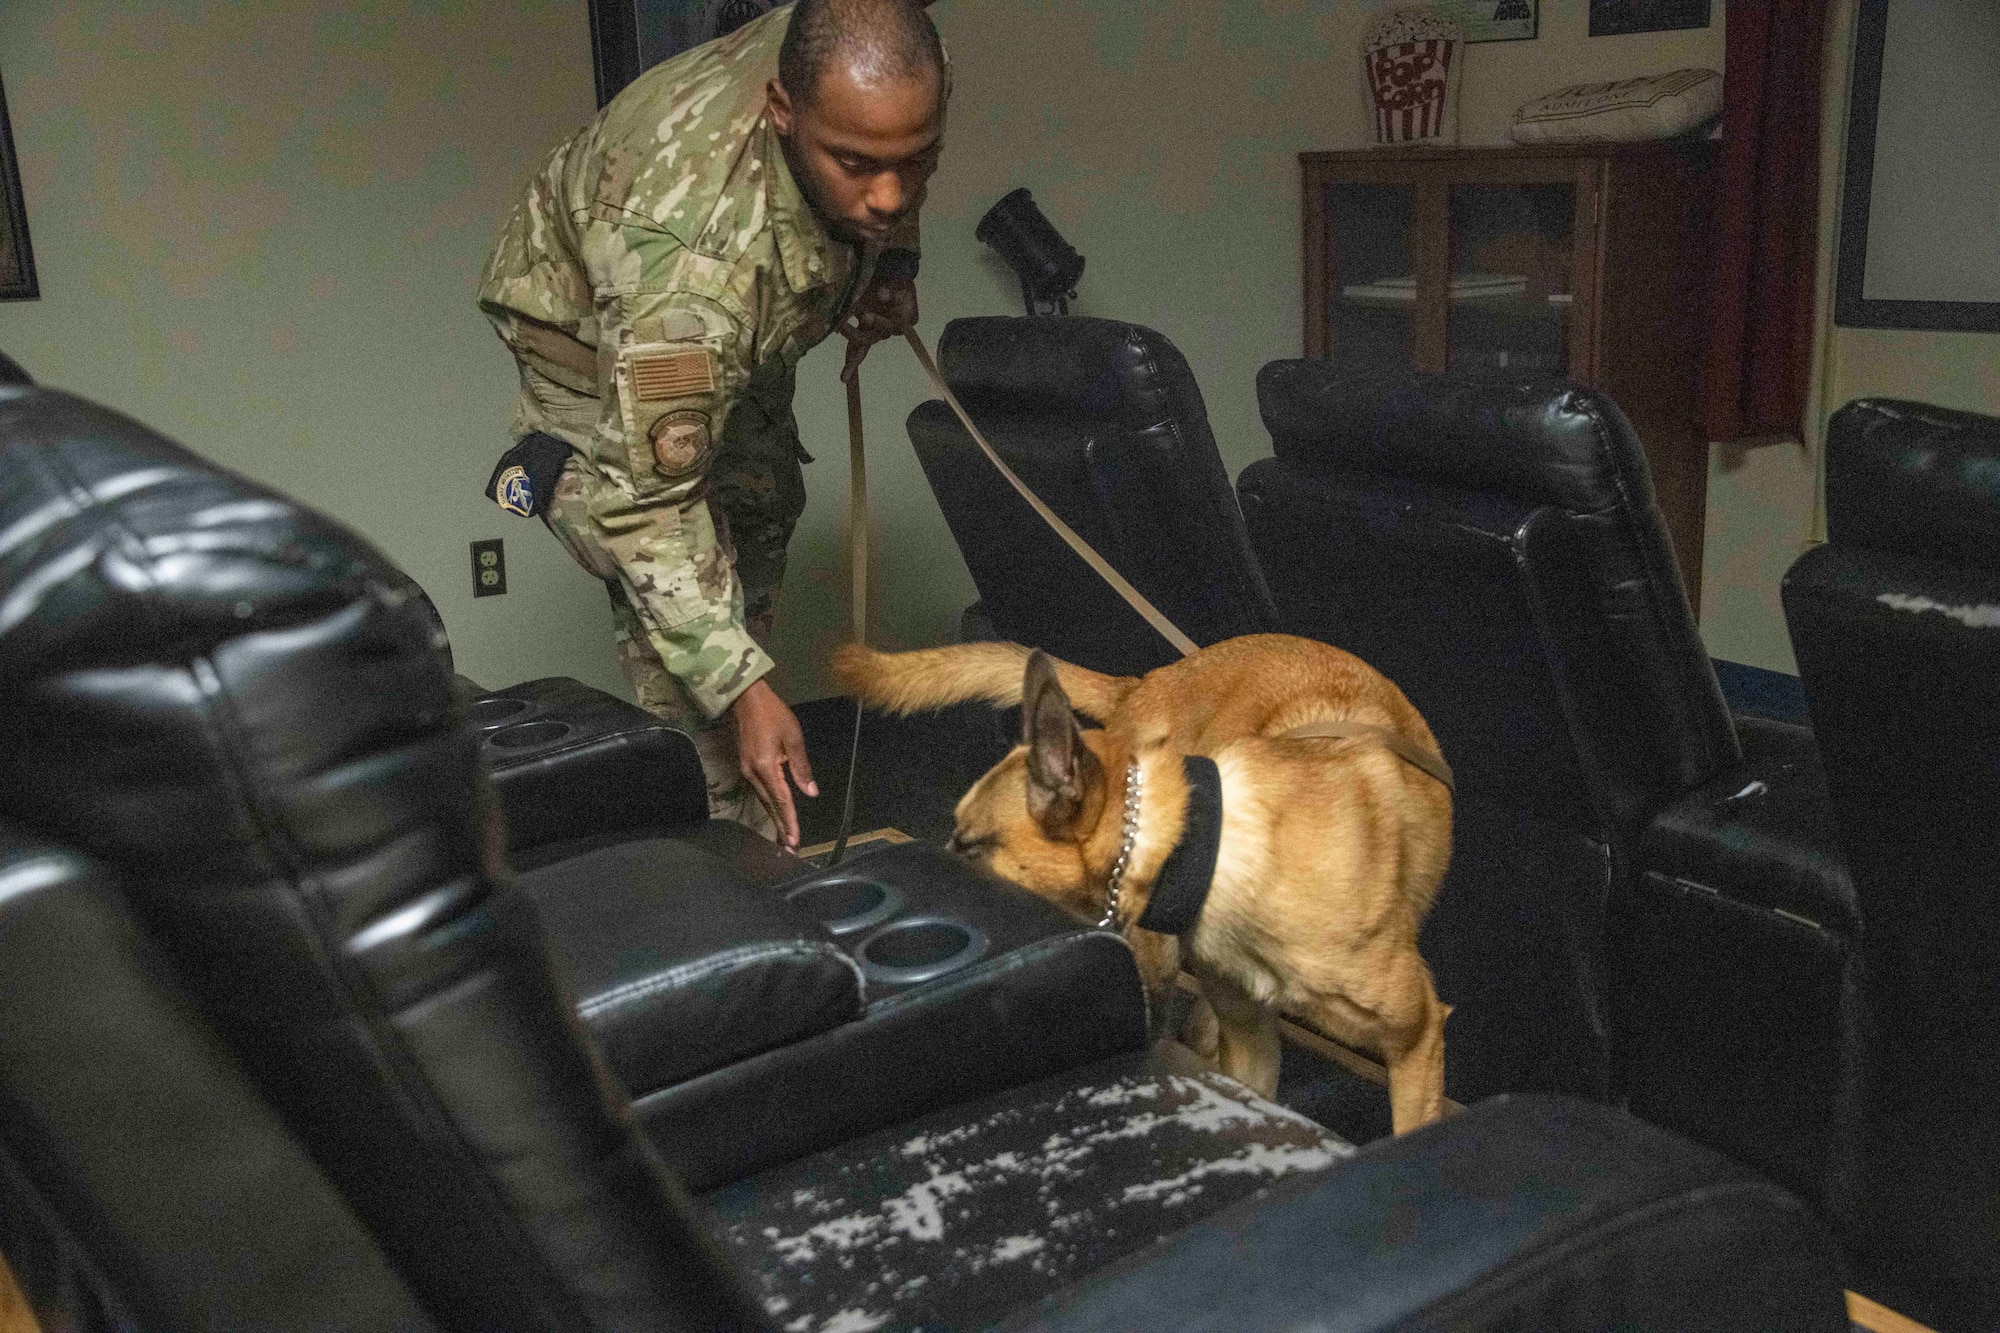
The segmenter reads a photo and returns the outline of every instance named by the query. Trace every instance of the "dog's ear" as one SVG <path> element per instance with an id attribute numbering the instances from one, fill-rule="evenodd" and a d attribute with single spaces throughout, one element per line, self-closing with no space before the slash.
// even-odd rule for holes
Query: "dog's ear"
<path id="1" fill-rule="evenodd" d="M 1084 743 L 1066 695 L 1058 681 L 1053 663 L 1047 655 L 1037 650 L 1029 656 L 1023 684 L 1023 739 L 1027 760 L 1027 802 L 1030 813 L 1050 839 L 1070 839 L 1095 787 L 1103 784 L 1102 769 L 1095 755 Z"/>

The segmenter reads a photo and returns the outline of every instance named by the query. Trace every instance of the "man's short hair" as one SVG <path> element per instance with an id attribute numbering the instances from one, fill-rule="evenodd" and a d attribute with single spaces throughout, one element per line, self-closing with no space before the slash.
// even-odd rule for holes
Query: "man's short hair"
<path id="1" fill-rule="evenodd" d="M 925 10 L 914 0 L 798 0 L 779 54 L 779 80 L 796 105 L 810 105 L 827 71 L 839 60 L 869 82 L 929 78 L 942 82 L 944 57 L 938 33 Z"/>

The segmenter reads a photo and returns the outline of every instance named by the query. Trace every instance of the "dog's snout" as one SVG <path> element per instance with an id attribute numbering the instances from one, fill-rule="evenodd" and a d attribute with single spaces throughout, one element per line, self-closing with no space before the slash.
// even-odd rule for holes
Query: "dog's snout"
<path id="1" fill-rule="evenodd" d="M 997 841 L 993 835 L 969 836 L 955 827 L 943 846 L 947 852 L 967 860 L 979 861 L 982 856 L 991 852 Z"/>

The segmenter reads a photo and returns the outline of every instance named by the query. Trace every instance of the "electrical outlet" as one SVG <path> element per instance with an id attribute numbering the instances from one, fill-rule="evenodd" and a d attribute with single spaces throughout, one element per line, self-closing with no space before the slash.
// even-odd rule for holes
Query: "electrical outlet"
<path id="1" fill-rule="evenodd" d="M 507 592 L 503 540 L 498 538 L 471 542 L 471 552 L 473 579 L 473 596 L 478 597 L 503 595 Z"/>

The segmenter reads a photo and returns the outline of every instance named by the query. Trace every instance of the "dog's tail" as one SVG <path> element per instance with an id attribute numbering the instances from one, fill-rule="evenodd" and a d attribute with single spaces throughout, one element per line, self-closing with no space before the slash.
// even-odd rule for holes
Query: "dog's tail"
<path id="1" fill-rule="evenodd" d="M 984 642 L 886 654 L 854 641 L 837 648 L 831 660 L 832 675 L 843 690 L 868 705 L 897 714 L 937 709 L 979 699 L 1002 707 L 1020 704 L 1029 649 L 1014 643 Z M 1075 709 L 1094 720 L 1105 721 L 1139 682 L 1137 678 L 1104 675 L 1052 658 L 1057 679 Z"/>

